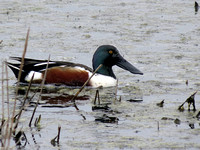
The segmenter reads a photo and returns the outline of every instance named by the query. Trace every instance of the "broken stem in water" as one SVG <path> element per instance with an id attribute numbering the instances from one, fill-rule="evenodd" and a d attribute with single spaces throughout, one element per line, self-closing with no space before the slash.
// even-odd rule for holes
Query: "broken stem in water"
<path id="1" fill-rule="evenodd" d="M 58 133 L 56 137 L 51 140 L 51 143 L 54 147 L 56 144 L 59 145 L 60 135 L 61 127 L 59 125 L 58 129 Z M 56 139 L 57 139 L 57 140 L 56 141 Z"/>
<path id="2" fill-rule="evenodd" d="M 118 88 L 118 78 L 117 80 L 115 90 L 115 102 L 117 100 L 117 96 Z"/>
<path id="3" fill-rule="evenodd" d="M 16 108 L 17 94 L 18 96 L 19 83 L 21 78 L 21 74 L 24 64 L 24 59 L 27 49 L 28 43 L 28 39 L 29 37 L 30 27 L 27 32 L 25 43 L 24 49 L 21 62 L 20 69 L 18 75 L 18 81 L 17 81 L 15 97 L 13 110 L 11 119 L 10 132 L 13 132 L 12 131 L 14 120 Z M 7 147 L 8 148 L 10 144 L 11 134 L 11 133 L 10 133 L 8 138 L 8 142 Z"/>
<path id="4" fill-rule="evenodd" d="M 35 73 L 34 73 L 32 77 L 30 83 L 29 81 L 29 85 L 25 96 L 24 99 L 22 106 L 19 113 L 18 114 L 17 120 L 15 125 L 14 130 L 17 128 L 19 122 L 22 112 L 25 107 L 25 104 L 30 90 L 32 83 Z"/>
<path id="5" fill-rule="evenodd" d="M 3 61 L 2 62 L 2 123 L 4 120 L 4 65 L 5 65 Z"/>
<path id="6" fill-rule="evenodd" d="M 3 61 L 2 62 L 2 114 L 1 127 L 0 132 L 1 130 L 0 134 L 1 132 L 1 137 L 5 136 L 4 135 L 3 136 L 4 132 L 3 130 L 5 121 L 4 116 L 5 118 L 4 113 L 4 67 L 5 65 Z M 5 145 L 6 138 L 4 139 L 2 138 L 1 142 L 1 146 L 4 147 Z"/>
<path id="7" fill-rule="evenodd" d="M 88 77 L 88 79 L 84 84 L 75 95 L 72 99 L 72 100 L 70 101 L 75 102 L 75 100 L 80 92 L 81 92 L 90 80 L 95 74 L 102 66 L 102 65 L 101 63 L 98 67 L 93 73 L 90 77 L 89 79 Z M 76 104 L 75 107 L 77 107 Z"/>
<path id="8" fill-rule="evenodd" d="M 8 86 L 9 88 L 8 75 L 8 68 L 7 70 L 8 67 L 6 62 L 5 63 L 6 78 L 6 83 L 7 97 L 7 116 L 8 120 L 7 118 L 6 131 L 6 135 L 5 136 L 7 140 L 8 138 L 8 134 L 9 136 L 8 132 L 10 121 L 10 111 L 9 106 L 10 108 L 9 103 L 9 90 Z"/>
<path id="9" fill-rule="evenodd" d="M 43 80 L 42 81 L 41 85 L 40 94 L 34 109 L 29 123 L 29 127 L 31 127 L 32 121 L 37 108 L 39 101 L 40 101 L 43 88 L 46 78 L 48 66 L 49 66 L 50 56 L 50 54 L 48 60 L 46 67 Z"/>
<path id="10" fill-rule="evenodd" d="M 99 94 L 99 90 L 96 90 L 95 98 L 94 103 L 95 106 L 96 104 L 96 99 L 98 99 L 98 105 L 100 105 L 100 99 Z"/>
<path id="11" fill-rule="evenodd" d="M 58 130 L 57 142 L 59 145 L 60 135 L 61 127 L 59 125 Z"/>

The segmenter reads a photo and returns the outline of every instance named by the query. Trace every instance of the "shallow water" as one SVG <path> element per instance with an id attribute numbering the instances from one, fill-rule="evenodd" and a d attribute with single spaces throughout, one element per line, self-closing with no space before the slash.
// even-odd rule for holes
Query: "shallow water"
<path id="1" fill-rule="evenodd" d="M 181 1 L 176 0 L 162 1 L 137 0 L 135 1 L 127 0 L 123 1 L 119 0 L 115 1 L 70 1 L 14 1 L 6 1 L 2 0 L 0 7 L 0 40 L 4 41 L 0 44 L 1 60 L 9 59 L 9 56 L 21 56 L 24 46 L 24 42 L 27 30 L 30 26 L 30 35 L 26 57 L 41 59 L 48 59 L 49 53 L 52 60 L 72 61 L 91 66 L 91 61 L 93 53 L 98 46 L 104 44 L 111 44 L 116 46 L 124 57 L 138 68 L 144 72 L 144 76 L 134 75 L 114 66 L 114 71 L 119 79 L 118 97 L 122 96 L 122 101 L 118 102 L 114 101 L 114 97 L 115 89 L 110 87 L 99 91 L 103 103 L 109 102 L 113 112 L 92 111 L 93 101 L 95 94 L 95 90 L 86 89 L 81 94 L 81 99 L 87 99 L 76 101 L 77 105 L 80 110 L 76 111 L 66 100 L 61 98 L 63 94 L 73 95 L 77 90 L 75 89 L 58 89 L 57 93 L 45 94 L 43 99 L 36 112 L 36 116 L 42 115 L 41 125 L 41 129 L 33 128 L 31 131 L 28 124 L 33 108 L 29 106 L 23 114 L 20 126 L 25 132 L 29 142 L 24 149 L 54 149 L 56 148 L 49 142 L 56 136 L 58 124 L 61 126 L 61 130 L 60 145 L 55 147 L 58 149 L 161 149 L 199 149 L 200 122 L 194 117 L 199 111 L 200 103 L 199 105 L 200 93 L 195 96 L 197 112 L 189 111 L 179 112 L 177 109 L 189 96 L 200 88 L 200 78 L 199 74 L 200 66 L 200 57 L 199 44 L 200 26 L 198 22 L 200 13 L 195 14 L 194 9 L 194 1 L 185 0 Z M 120 120 L 114 124 L 95 122 L 94 120 L 104 114 L 116 117 Z M 9 70 L 10 85 L 14 85 L 16 81 L 12 72 Z M 161 101 L 165 98 L 165 103 L 162 109 L 155 104 Z M 131 99 L 142 99 L 143 101 L 139 103 L 127 102 Z M 14 97 L 13 88 L 10 88 L 10 98 Z M 173 122 L 176 118 L 180 120 L 180 125 Z M 44 107 L 49 106 L 67 106 L 63 108 L 57 107 Z M 194 129 L 190 128 L 191 124 L 194 124 Z M 167 117 L 167 120 L 162 120 L 163 117 Z M 36 101 L 38 96 L 33 99 Z M 185 84 L 188 79 L 188 85 Z M 86 120 L 81 116 L 85 116 Z"/>

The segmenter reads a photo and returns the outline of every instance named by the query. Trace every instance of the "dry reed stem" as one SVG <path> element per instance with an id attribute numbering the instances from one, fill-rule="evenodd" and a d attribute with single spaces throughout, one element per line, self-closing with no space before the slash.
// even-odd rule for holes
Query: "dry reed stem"
<path id="1" fill-rule="evenodd" d="M 3 149 L 7 148 L 5 147 L 3 146 L 6 146 L 7 139 L 9 134 L 8 133 L 9 124 L 10 120 L 9 109 L 9 96 L 8 81 L 8 72 L 6 62 L 4 62 L 6 61 L 2 62 L 2 116 L 1 131 L 1 136 L 3 137 L 1 142 L 2 144 Z M 7 111 L 8 114 L 7 119 L 8 117 L 7 121 L 5 121 L 5 117 L 4 104 L 5 100 L 4 102 L 4 82 L 5 80 L 7 81 L 6 83 L 6 87 L 7 93 L 6 91 L 7 101 L 7 108 L 8 106 Z M 5 132 L 4 132 L 4 128 L 5 124 L 6 126 Z M 4 74 L 6 74 L 6 78 L 4 79 Z M 5 136 L 4 134 L 5 133 Z"/>
<path id="2" fill-rule="evenodd" d="M 2 113 L 1 128 L 1 137 L 5 136 L 3 135 L 4 133 L 3 134 L 4 129 L 3 131 L 5 121 L 4 116 L 5 118 L 4 113 L 4 63 L 2 60 Z M 4 147 L 5 145 L 5 141 L 2 137 L 1 139 L 1 146 Z"/>
<path id="3" fill-rule="evenodd" d="M 37 127 L 39 126 L 41 119 L 41 113 L 38 118 L 35 119 L 35 121 L 34 126 Z"/>
<path id="4" fill-rule="evenodd" d="M 18 76 L 18 79 L 16 87 L 16 92 L 15 97 L 13 110 L 11 119 L 10 132 L 13 132 L 12 131 L 13 126 L 14 122 L 14 119 L 16 107 L 16 104 L 18 92 L 19 84 L 21 76 L 21 74 L 23 67 L 24 63 L 24 59 L 27 49 L 28 43 L 28 39 L 29 37 L 30 27 L 27 32 L 25 43 L 24 49 L 21 62 L 20 68 Z M 8 142 L 7 147 L 8 149 L 10 144 L 11 135 L 12 134 L 10 133 L 8 138 Z"/>
<path id="5" fill-rule="evenodd" d="M 4 63 L 2 60 L 2 122 L 4 119 Z"/>
<path id="6" fill-rule="evenodd" d="M 93 73 L 89 79 L 88 77 L 88 79 L 84 84 L 78 91 L 75 95 L 71 100 L 73 102 L 75 102 L 75 97 L 76 99 L 78 95 L 84 88 L 90 80 L 95 74 L 102 66 L 102 65 L 101 63 L 98 67 Z"/>
<path id="7" fill-rule="evenodd" d="M 8 122 L 9 120 L 10 115 L 9 106 L 9 86 L 8 73 L 8 69 L 7 62 L 5 62 L 5 65 L 6 69 L 5 67 L 6 75 L 6 83 L 7 97 L 7 108 L 8 118 Z"/>
<path id="8" fill-rule="evenodd" d="M 115 89 L 115 102 L 117 100 L 117 96 L 118 88 L 118 78 L 117 81 Z"/>
<path id="9" fill-rule="evenodd" d="M 73 103 L 76 110 L 78 111 L 79 109 L 76 104 L 75 101 L 75 100 L 80 92 L 81 92 L 90 80 L 95 74 L 102 66 L 102 64 L 100 64 L 96 70 L 95 70 L 91 76 L 84 84 L 77 92 L 73 98 L 71 100 Z M 81 116 L 82 116 L 85 121 L 86 119 L 86 118 L 82 113 Z"/>
<path id="10" fill-rule="evenodd" d="M 58 130 L 57 142 L 59 145 L 60 135 L 61 127 L 59 125 Z"/>
<path id="11" fill-rule="evenodd" d="M 32 121 L 36 111 L 39 101 L 40 101 L 43 88 L 46 78 L 48 66 L 49 66 L 50 56 L 50 54 L 48 60 L 46 67 L 43 80 L 42 81 L 41 85 L 40 94 L 34 109 L 29 123 L 29 127 L 31 127 Z"/>
<path id="12" fill-rule="evenodd" d="M 32 77 L 30 83 L 29 81 L 29 85 L 25 96 L 24 99 L 22 106 L 19 113 L 18 114 L 17 120 L 15 125 L 14 129 L 16 129 L 18 125 L 22 112 L 25 107 L 25 104 L 30 90 L 32 83 L 35 73 L 34 73 Z"/>
<path id="13" fill-rule="evenodd" d="M 56 137 L 51 140 L 51 143 L 54 147 L 56 144 L 59 145 L 60 135 L 61 128 L 62 127 L 58 126 L 58 133 Z M 57 140 L 56 141 L 56 139 L 57 139 Z"/>
<path id="14" fill-rule="evenodd" d="M 94 105 L 96 105 L 96 99 L 98 99 L 98 105 L 100 105 L 100 99 L 99 94 L 99 90 L 96 90 L 95 98 L 94 101 Z"/>
<path id="15" fill-rule="evenodd" d="M 6 63 L 8 62 L 5 62 L 5 65 L 6 69 L 5 67 L 6 75 L 6 82 L 7 80 L 6 84 L 7 96 L 7 119 L 8 117 L 6 124 L 6 133 L 5 138 L 8 139 L 8 135 L 10 135 L 8 133 L 10 121 L 10 111 L 9 106 L 10 108 L 9 103 L 9 90 L 8 86 L 9 88 L 8 79 L 8 68 L 7 70 L 8 67 Z"/>

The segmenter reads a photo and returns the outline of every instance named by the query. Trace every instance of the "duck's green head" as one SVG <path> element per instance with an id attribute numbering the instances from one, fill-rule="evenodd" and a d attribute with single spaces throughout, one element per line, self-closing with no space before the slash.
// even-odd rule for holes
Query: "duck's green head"
<path id="1" fill-rule="evenodd" d="M 113 77 L 114 78 L 116 78 L 113 72 L 112 67 L 112 66 L 116 65 L 122 68 L 123 69 L 127 70 L 134 74 L 140 74 L 142 75 L 143 73 L 131 64 L 120 55 L 119 52 L 116 47 L 115 47 L 111 45 L 103 45 L 99 47 L 98 47 L 95 53 L 94 52 L 92 63 L 93 63 L 93 67 L 94 71 L 100 64 L 104 65 L 97 71 L 97 73 Z"/>

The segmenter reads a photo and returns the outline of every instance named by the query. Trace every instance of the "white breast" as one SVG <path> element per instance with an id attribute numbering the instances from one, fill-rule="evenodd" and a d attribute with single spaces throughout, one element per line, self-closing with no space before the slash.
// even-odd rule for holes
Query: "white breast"
<path id="1" fill-rule="evenodd" d="M 107 76 L 99 74 L 96 73 L 91 79 L 90 81 L 89 81 L 92 87 L 97 87 L 101 86 L 106 87 L 116 86 L 117 82 L 117 80 L 109 76 Z M 92 75 L 92 73 L 87 70 L 86 70 L 83 68 L 78 66 L 74 67 L 81 70 L 84 70 L 88 72 L 89 76 L 89 79 Z"/>
<path id="2" fill-rule="evenodd" d="M 25 81 L 30 82 L 33 75 L 34 74 L 33 82 L 35 80 L 42 80 L 42 73 L 33 71 L 32 71 L 25 77 Z"/>
<path id="3" fill-rule="evenodd" d="M 116 86 L 117 82 L 117 80 L 109 76 L 107 76 L 99 74 L 96 74 L 91 78 L 90 83 L 92 87 L 97 87 L 101 86 L 105 87 Z M 89 77 L 93 74 L 89 72 Z"/>

